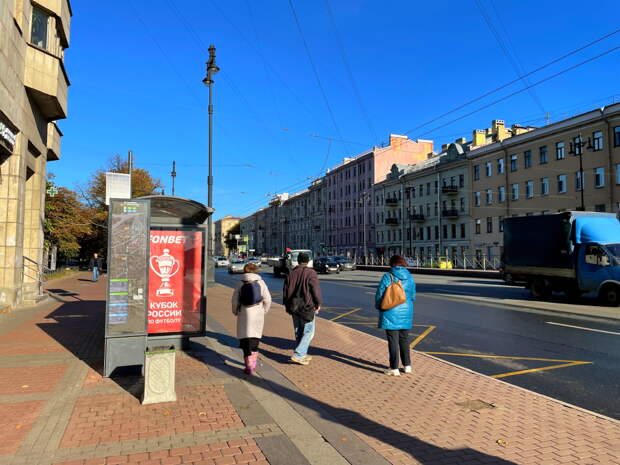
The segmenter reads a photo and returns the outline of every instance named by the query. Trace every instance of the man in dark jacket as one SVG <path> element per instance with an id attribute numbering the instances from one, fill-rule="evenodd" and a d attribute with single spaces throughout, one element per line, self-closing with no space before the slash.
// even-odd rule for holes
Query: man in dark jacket
<path id="1" fill-rule="evenodd" d="M 99 275 L 102 268 L 102 259 L 98 258 L 98 254 L 94 253 L 89 263 L 89 268 L 92 272 L 92 281 L 94 282 L 98 281 Z"/>
<path id="2" fill-rule="evenodd" d="M 317 273 L 312 269 L 308 268 L 309 256 L 304 253 L 299 253 L 298 258 L 298 266 L 293 269 L 287 277 L 284 284 L 283 294 L 283 298 L 286 309 L 292 316 L 295 335 L 297 345 L 291 358 L 291 361 L 302 365 L 308 365 L 311 359 L 307 354 L 310 343 L 314 336 L 315 328 L 315 322 L 314 315 L 310 312 L 312 320 L 308 322 L 296 310 L 292 304 L 296 295 L 302 297 L 303 301 L 309 309 L 313 309 L 315 314 L 319 312 L 322 304 L 322 298 L 319 285 Z"/>

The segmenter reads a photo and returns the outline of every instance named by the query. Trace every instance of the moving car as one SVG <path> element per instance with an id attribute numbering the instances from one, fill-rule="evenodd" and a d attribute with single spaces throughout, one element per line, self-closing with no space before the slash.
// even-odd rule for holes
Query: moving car
<path id="1" fill-rule="evenodd" d="M 256 257 L 250 257 L 252 258 L 248 258 L 247 261 L 249 263 L 253 263 L 259 267 L 261 267 L 262 263 L 261 259 Z"/>
<path id="2" fill-rule="evenodd" d="M 313 269 L 313 254 L 311 250 L 303 249 L 295 249 L 297 250 L 286 249 L 282 257 L 269 260 L 268 265 L 273 267 L 274 276 L 279 276 L 282 274 L 288 275 L 292 269 L 294 269 L 298 264 L 297 260 L 300 253 L 308 254 L 309 260 L 308 267 Z"/>
<path id="3" fill-rule="evenodd" d="M 340 273 L 340 264 L 332 257 L 318 257 L 314 262 L 314 268 L 317 272 L 322 273 Z"/>
<path id="4" fill-rule="evenodd" d="M 348 271 L 355 270 L 356 268 L 355 263 L 351 260 L 346 257 L 342 256 L 338 256 L 333 258 L 339 263 L 340 269 L 342 271 Z"/>
<path id="5" fill-rule="evenodd" d="M 225 267 L 229 265 L 229 261 L 226 257 L 222 256 L 217 256 L 213 258 L 215 262 L 215 267 Z"/>
<path id="6" fill-rule="evenodd" d="M 243 269 L 247 262 L 247 261 L 243 260 L 235 259 L 230 262 L 230 263 L 228 267 L 228 272 L 229 274 L 238 273 L 243 273 Z"/>

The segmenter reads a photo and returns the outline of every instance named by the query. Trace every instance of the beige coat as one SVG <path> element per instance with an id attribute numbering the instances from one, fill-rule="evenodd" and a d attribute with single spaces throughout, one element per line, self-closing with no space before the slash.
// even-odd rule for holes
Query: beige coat
<path id="1" fill-rule="evenodd" d="M 263 330 L 265 314 L 269 311 L 272 299 L 269 291 L 266 285 L 260 276 L 254 273 L 247 273 L 241 276 L 241 280 L 236 287 L 232 297 L 232 311 L 237 317 L 237 336 L 239 339 L 246 338 L 261 338 Z M 247 307 L 240 304 L 239 299 L 240 287 L 247 281 L 257 281 L 261 289 L 262 302 L 252 306 Z"/>

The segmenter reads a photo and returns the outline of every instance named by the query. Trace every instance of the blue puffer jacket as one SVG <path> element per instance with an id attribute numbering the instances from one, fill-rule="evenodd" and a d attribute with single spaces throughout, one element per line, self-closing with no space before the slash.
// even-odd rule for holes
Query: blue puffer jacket
<path id="1" fill-rule="evenodd" d="M 397 266 L 391 268 L 390 272 L 384 274 L 376 291 L 375 298 L 375 305 L 376 309 L 380 310 L 380 306 L 385 290 L 394 280 L 394 278 L 398 279 L 402 284 L 407 300 L 406 302 L 391 309 L 384 311 L 380 311 L 378 327 L 381 329 L 395 330 L 400 329 L 411 329 L 413 324 L 413 315 L 415 295 L 416 295 L 414 278 L 405 267 Z"/>

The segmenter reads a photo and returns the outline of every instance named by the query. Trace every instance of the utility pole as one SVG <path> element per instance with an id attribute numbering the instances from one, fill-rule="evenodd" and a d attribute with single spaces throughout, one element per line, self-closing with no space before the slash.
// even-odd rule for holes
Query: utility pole
<path id="1" fill-rule="evenodd" d="M 134 197 L 132 195 L 132 188 L 131 190 L 132 184 L 131 180 L 132 178 L 132 174 L 133 166 L 132 168 L 133 162 L 133 154 L 131 150 L 129 150 L 128 153 L 128 171 L 130 183 L 130 197 Z"/>
<path id="2" fill-rule="evenodd" d="M 208 115 L 208 203 L 208 207 L 212 208 L 213 173 L 212 136 L 213 108 L 212 99 L 214 82 L 213 77 L 220 69 L 216 64 L 216 50 L 214 45 L 209 45 L 209 59 L 206 65 L 207 76 L 201 81 L 208 86 L 209 92 Z M 207 246 L 205 249 L 207 255 L 205 258 L 207 273 L 207 283 L 214 283 L 214 265 L 211 259 L 213 255 L 212 220 L 212 214 L 209 214 L 208 221 Z"/>
<path id="3" fill-rule="evenodd" d="M 173 161 L 172 164 L 172 170 L 171 174 L 172 180 L 172 196 L 175 196 L 175 180 L 176 176 L 175 161 Z"/>

